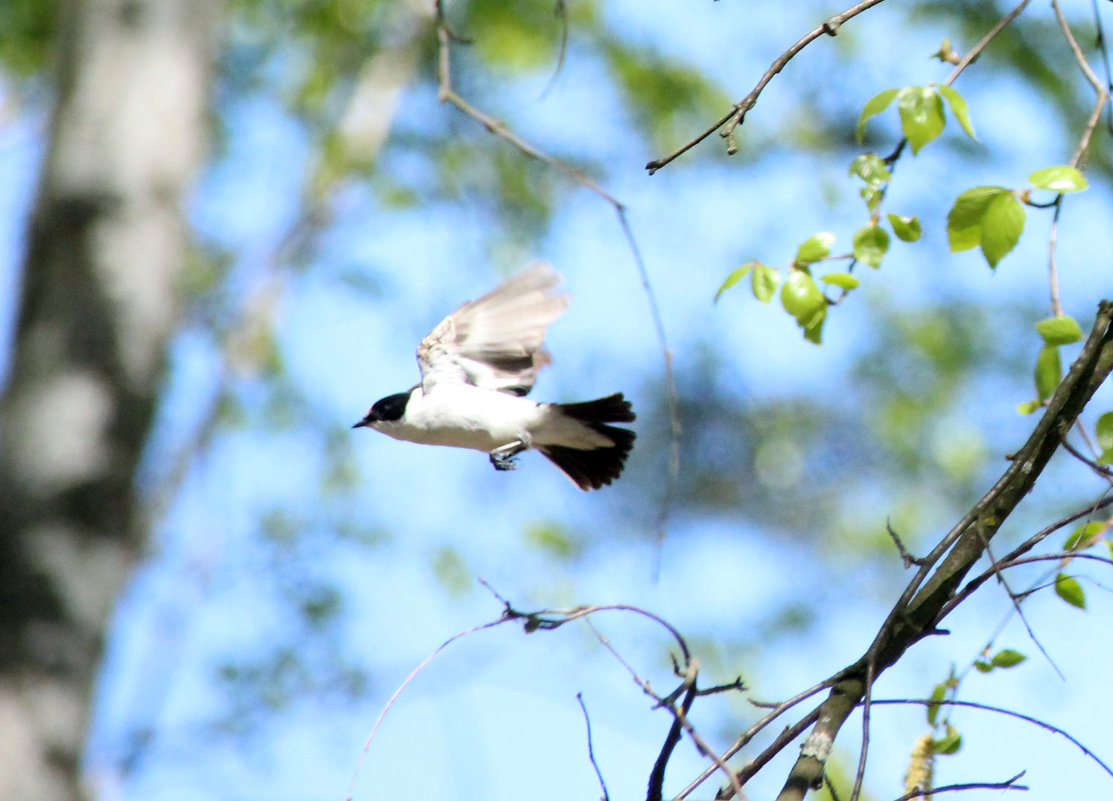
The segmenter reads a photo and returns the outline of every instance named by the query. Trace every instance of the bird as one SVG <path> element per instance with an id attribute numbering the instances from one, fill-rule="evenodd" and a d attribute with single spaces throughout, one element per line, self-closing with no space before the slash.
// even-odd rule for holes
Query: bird
<path id="1" fill-rule="evenodd" d="M 536 402 L 525 397 L 533 387 L 539 371 L 552 362 L 543 346 L 547 326 L 568 308 L 568 295 L 555 292 L 563 278 L 548 263 L 540 262 L 511 277 L 480 298 L 462 304 L 435 327 L 418 346 L 416 353 L 422 381 L 408 390 L 380 398 L 352 428 L 370 428 L 402 441 L 486 451 L 496 471 L 517 469 L 516 455 L 531 449 L 539 451 L 584 492 L 611 484 L 622 472 L 637 435 L 631 430 L 610 424 L 634 422 L 636 415 L 621 391 L 591 401 L 571 403 Z"/>

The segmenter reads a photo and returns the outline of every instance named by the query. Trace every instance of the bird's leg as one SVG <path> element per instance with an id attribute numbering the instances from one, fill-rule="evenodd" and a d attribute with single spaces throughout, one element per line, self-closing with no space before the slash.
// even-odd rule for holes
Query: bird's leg
<path id="1" fill-rule="evenodd" d="M 504 471 L 516 469 L 518 465 L 514 459 L 515 456 L 529 447 L 519 439 L 490 452 L 489 457 L 494 468 L 499 471 Z"/>

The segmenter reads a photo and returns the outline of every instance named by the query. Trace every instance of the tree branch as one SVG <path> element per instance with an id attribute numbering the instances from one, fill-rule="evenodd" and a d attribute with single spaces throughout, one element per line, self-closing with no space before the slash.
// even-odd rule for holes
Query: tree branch
<path id="1" fill-rule="evenodd" d="M 819 720 L 806 742 L 783 787 L 779 801 L 802 798 L 807 789 L 821 786 L 826 757 L 850 711 L 867 695 L 871 681 L 899 660 L 911 645 L 934 632 L 942 613 L 968 571 L 983 554 L 985 547 L 1037 480 L 1080 412 L 1113 368 L 1113 301 L 1101 302 L 1092 331 L 1081 352 L 1049 402 L 1044 414 L 1003 475 L 931 552 L 890 613 L 865 655 L 846 670 L 846 678 L 838 683 L 820 707 Z M 926 574 L 938 563 L 930 577 Z"/>
<path id="2" fill-rule="evenodd" d="M 864 0 L 830 18 L 802 37 L 774 60 L 750 93 L 715 123 L 703 132 L 668 155 L 647 163 L 645 168 L 651 175 L 700 143 L 722 127 L 727 126 L 719 134 L 728 140 L 728 155 L 738 151 L 733 139 L 734 129 L 743 122 L 746 114 L 756 103 L 760 95 L 776 75 L 798 54 L 813 41 L 824 35 L 834 36 L 843 23 L 884 0 Z"/>

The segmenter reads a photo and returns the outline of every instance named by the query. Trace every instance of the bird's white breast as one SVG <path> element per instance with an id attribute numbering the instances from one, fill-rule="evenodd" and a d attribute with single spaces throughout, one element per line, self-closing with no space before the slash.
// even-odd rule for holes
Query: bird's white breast
<path id="1" fill-rule="evenodd" d="M 488 452 L 516 441 L 529 442 L 530 430 L 539 424 L 544 415 L 543 406 L 521 397 L 462 384 L 441 384 L 427 394 L 418 386 L 411 395 L 402 420 L 376 423 L 374 428 L 397 439 L 421 443 L 473 449 Z"/>

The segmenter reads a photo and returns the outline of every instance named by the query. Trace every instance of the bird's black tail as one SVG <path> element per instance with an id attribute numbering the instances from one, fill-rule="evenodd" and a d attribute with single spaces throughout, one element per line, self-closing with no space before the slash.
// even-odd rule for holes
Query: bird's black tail
<path id="1" fill-rule="evenodd" d="M 637 419 L 630 404 L 620 392 L 593 401 L 555 405 L 565 415 L 586 424 L 595 431 L 609 438 L 614 444 L 609 447 L 602 447 L 586 450 L 562 446 L 545 445 L 538 448 L 542 453 L 577 484 L 583 490 L 597 489 L 609 484 L 621 474 L 636 437 L 635 432 L 606 424 L 618 422 L 631 422 Z"/>

